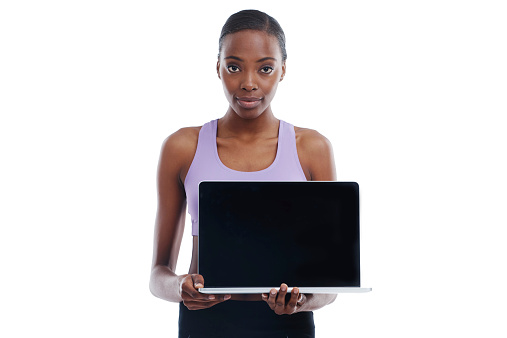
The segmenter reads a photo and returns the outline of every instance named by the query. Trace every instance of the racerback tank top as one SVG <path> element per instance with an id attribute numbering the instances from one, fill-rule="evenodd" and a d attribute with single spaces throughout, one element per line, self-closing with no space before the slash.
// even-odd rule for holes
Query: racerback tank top
<path id="1" fill-rule="evenodd" d="M 305 175 L 300 163 L 297 152 L 294 126 L 280 119 L 277 150 L 275 159 L 271 165 L 263 170 L 251 172 L 246 172 L 234 170 L 224 165 L 221 161 L 218 154 L 216 138 L 217 134 L 217 123 L 218 119 L 205 123 L 200 130 L 198 140 L 196 152 L 184 182 L 187 199 L 188 211 L 191 217 L 192 231 L 192 236 L 198 236 L 198 186 L 201 181 L 209 180 L 260 181 L 306 181 Z"/>

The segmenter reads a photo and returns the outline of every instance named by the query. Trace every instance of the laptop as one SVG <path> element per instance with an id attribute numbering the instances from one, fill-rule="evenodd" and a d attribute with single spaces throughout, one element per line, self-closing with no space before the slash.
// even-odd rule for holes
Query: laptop
<path id="1" fill-rule="evenodd" d="M 293 287 L 298 287 L 301 293 L 320 293 L 369 292 L 372 288 L 361 288 L 360 281 L 359 213 L 359 185 L 355 182 L 313 181 L 204 181 L 199 184 L 198 212 L 199 216 L 198 259 L 198 273 L 204 276 L 205 287 L 198 290 L 203 293 L 221 294 L 248 293 L 267 293 L 273 288 L 278 289 L 282 283 L 286 283 L 291 291 Z"/>

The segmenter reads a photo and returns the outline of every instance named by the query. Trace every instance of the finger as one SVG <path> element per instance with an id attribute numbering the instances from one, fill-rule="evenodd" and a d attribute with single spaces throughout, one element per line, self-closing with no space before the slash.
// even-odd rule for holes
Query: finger
<path id="1" fill-rule="evenodd" d="M 192 274 L 192 280 L 196 289 L 199 288 L 203 288 L 204 286 L 204 279 L 202 275 L 198 274 Z"/>
<path id="2" fill-rule="evenodd" d="M 181 294 L 182 298 L 186 297 L 187 296 L 192 296 L 190 297 L 196 296 L 200 293 L 195 289 L 191 276 L 186 276 L 182 282 L 181 287 Z"/>
<path id="3" fill-rule="evenodd" d="M 228 295 L 221 295 L 218 297 L 218 301 L 221 302 L 231 299 L 231 295 L 227 294 Z"/>
<path id="4" fill-rule="evenodd" d="M 207 299 L 207 295 L 201 295 L 197 290 L 190 286 L 184 288 L 183 287 L 181 296 L 183 300 L 202 300 Z"/>
<path id="5" fill-rule="evenodd" d="M 285 283 L 282 283 L 276 299 L 276 306 L 281 308 L 285 307 L 285 297 L 287 293 L 288 287 Z"/>
<path id="6" fill-rule="evenodd" d="M 212 294 L 208 294 L 207 297 L 208 300 L 218 302 L 216 303 L 221 302 L 231 299 L 231 295 L 227 294 L 216 295 Z"/>
<path id="7" fill-rule="evenodd" d="M 217 299 L 213 301 L 208 301 L 196 300 L 191 298 L 188 300 L 183 301 L 184 304 L 188 309 L 193 310 L 207 309 L 217 304 L 227 300 L 230 299 L 230 295 L 221 295 L 219 296 L 215 296 Z"/>
<path id="8" fill-rule="evenodd" d="M 298 306 L 302 306 L 305 303 L 306 299 L 306 295 L 304 294 L 302 294 L 300 293 L 297 303 Z"/>
<path id="9" fill-rule="evenodd" d="M 231 299 L 231 295 L 222 294 L 220 295 L 208 295 L 212 297 L 208 302 L 210 304 L 214 305 L 228 300 Z"/>
<path id="10" fill-rule="evenodd" d="M 195 299 L 203 301 L 204 300 L 210 300 L 208 299 L 215 300 L 214 296 L 210 298 L 210 295 L 203 294 L 199 292 L 197 288 L 195 287 L 194 276 L 189 277 L 191 278 L 185 278 L 184 282 L 182 284 L 182 296 L 183 300 L 189 300 L 189 298 Z"/>
<path id="11" fill-rule="evenodd" d="M 204 287 L 204 279 L 202 275 L 198 274 L 192 274 L 192 280 L 194 285 L 193 285 L 195 289 L 199 289 Z M 199 296 L 194 296 L 194 298 L 204 301 L 211 301 L 218 300 L 218 296 L 211 294 L 205 294 L 198 292 Z"/>
<path id="12" fill-rule="evenodd" d="M 192 299 L 193 301 L 204 302 L 218 303 L 231 299 L 231 295 L 225 294 L 218 295 L 212 294 L 203 294 L 197 291 L 199 294 L 199 296 L 194 296 Z"/>
<path id="13" fill-rule="evenodd" d="M 270 308 L 273 309 L 275 308 L 276 304 L 276 299 L 277 293 L 276 289 L 271 289 L 271 290 L 268 296 L 267 302 Z"/>
<path id="14" fill-rule="evenodd" d="M 287 307 L 289 307 L 292 311 L 293 312 L 295 310 L 297 303 L 299 295 L 299 289 L 296 287 L 295 286 L 292 290 L 290 299 L 288 303 L 287 302 Z"/>
<path id="15" fill-rule="evenodd" d="M 190 300 L 188 301 L 184 301 L 183 304 L 190 310 L 196 310 L 207 309 L 219 303 L 217 302 L 207 302 Z"/>
<path id="16" fill-rule="evenodd" d="M 216 298 L 218 297 L 214 295 L 202 294 L 201 295 L 198 291 L 197 294 L 194 294 L 190 293 L 182 295 L 182 300 L 185 302 L 194 302 L 206 304 L 216 302 L 220 302 L 224 301 L 223 297 Z"/>

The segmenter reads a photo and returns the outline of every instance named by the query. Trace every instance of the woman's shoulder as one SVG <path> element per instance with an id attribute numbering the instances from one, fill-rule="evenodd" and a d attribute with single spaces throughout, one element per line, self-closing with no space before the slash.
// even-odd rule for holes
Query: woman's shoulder
<path id="1" fill-rule="evenodd" d="M 326 137 L 315 130 L 307 128 L 295 127 L 297 153 L 300 161 L 300 163 L 306 176 L 309 180 L 322 181 L 329 181 L 336 180 L 336 173 L 332 146 L 330 141 Z"/>
<path id="2" fill-rule="evenodd" d="M 180 166 L 187 164 L 191 162 L 196 151 L 199 134 L 202 126 L 198 126 L 194 127 L 187 127 L 181 128 L 168 136 L 163 142 L 161 153 L 161 161 L 169 161 Z"/>
<path id="3" fill-rule="evenodd" d="M 298 149 L 304 152 L 312 153 L 313 152 L 329 152 L 331 149 L 331 144 L 329 140 L 323 135 L 317 131 L 313 129 L 300 127 L 295 126 L 296 142 Z"/>
<path id="4" fill-rule="evenodd" d="M 198 136 L 202 126 L 194 126 L 190 127 L 184 127 L 179 129 L 167 137 L 164 142 L 165 143 L 173 144 L 174 143 L 181 143 L 181 142 L 185 143 L 192 142 L 193 140 L 197 141 Z"/>
<path id="5" fill-rule="evenodd" d="M 197 126 L 195 127 L 187 127 L 181 128 L 168 136 L 163 143 L 163 148 L 168 150 L 172 150 L 181 151 L 187 148 L 192 148 L 192 146 L 197 144 L 198 139 L 200 130 L 201 130 L 202 126 Z"/>

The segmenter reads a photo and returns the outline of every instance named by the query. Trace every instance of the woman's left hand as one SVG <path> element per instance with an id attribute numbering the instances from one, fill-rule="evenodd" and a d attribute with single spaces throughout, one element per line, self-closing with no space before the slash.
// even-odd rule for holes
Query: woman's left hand
<path id="1" fill-rule="evenodd" d="M 272 289 L 269 294 L 262 294 L 262 298 L 276 314 L 280 315 L 285 314 L 292 314 L 298 312 L 300 308 L 306 300 L 306 296 L 304 294 L 300 294 L 298 288 L 294 287 L 291 292 L 289 301 L 286 304 L 286 298 L 288 287 L 286 283 L 282 283 L 278 293 L 276 289 Z"/>

